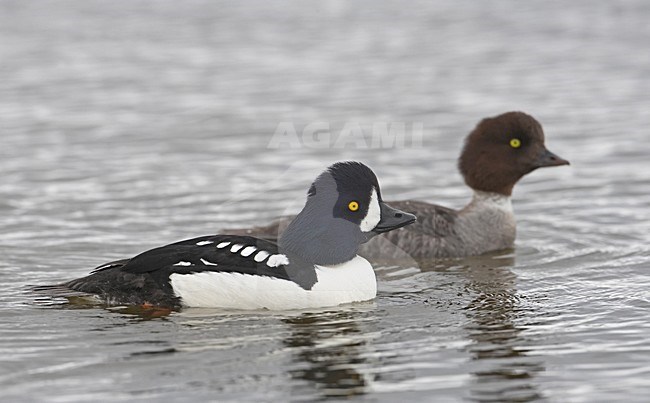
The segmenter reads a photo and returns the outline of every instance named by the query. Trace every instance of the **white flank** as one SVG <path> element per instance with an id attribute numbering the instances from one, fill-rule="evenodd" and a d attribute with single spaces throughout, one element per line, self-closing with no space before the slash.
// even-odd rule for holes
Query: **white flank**
<path id="1" fill-rule="evenodd" d="M 254 260 L 257 262 L 261 262 L 269 256 L 269 253 L 266 251 L 260 251 L 255 255 Z"/>
<path id="2" fill-rule="evenodd" d="M 360 229 L 364 232 L 368 232 L 374 229 L 381 220 L 381 211 L 378 199 L 376 190 L 373 188 L 369 204 L 368 211 L 365 217 L 360 224 Z"/>
<path id="3" fill-rule="evenodd" d="M 245 245 L 239 244 L 235 244 L 231 247 L 230 252 L 235 253 L 236 253 Z"/>
<path id="4" fill-rule="evenodd" d="M 259 309 L 282 310 L 325 307 L 354 302 L 370 300 L 376 297 L 377 288 L 375 274 L 370 264 L 363 258 L 358 256 L 350 261 L 340 265 L 329 267 L 316 266 L 317 282 L 310 290 L 306 290 L 291 281 L 264 276 L 219 272 L 204 272 L 188 274 L 173 273 L 170 277 L 171 284 L 176 296 L 180 297 L 184 306 L 199 307 L 216 307 L 234 309 Z"/>
<path id="5" fill-rule="evenodd" d="M 207 240 L 203 241 L 201 241 L 196 243 L 197 246 L 202 246 L 211 244 L 214 242 Z"/>
<path id="6" fill-rule="evenodd" d="M 191 266 L 192 264 L 191 262 L 181 261 L 173 265 L 176 266 Z"/>
<path id="7" fill-rule="evenodd" d="M 281 265 L 287 265 L 290 263 L 289 260 L 286 255 L 282 254 L 275 254 L 270 256 L 266 264 L 270 267 L 277 267 Z"/>
<path id="8" fill-rule="evenodd" d="M 210 262 L 202 258 L 201 257 L 201 261 L 204 265 L 213 266 L 217 266 L 217 264 L 212 262 Z"/>
<path id="9" fill-rule="evenodd" d="M 217 245 L 217 248 L 221 249 L 226 247 L 232 243 L 230 242 L 222 242 Z"/>
<path id="10" fill-rule="evenodd" d="M 240 254 L 241 254 L 241 256 L 247 257 L 251 255 L 253 252 L 257 250 L 258 249 L 254 246 L 248 246 L 242 250 Z"/>

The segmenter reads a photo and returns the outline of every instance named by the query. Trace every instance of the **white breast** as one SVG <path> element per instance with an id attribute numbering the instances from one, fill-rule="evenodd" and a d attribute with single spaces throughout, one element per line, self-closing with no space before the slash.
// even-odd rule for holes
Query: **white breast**
<path id="1" fill-rule="evenodd" d="M 376 297 L 377 288 L 375 274 L 370 263 L 359 255 L 350 261 L 336 266 L 316 266 L 317 281 L 311 290 L 305 290 L 294 282 L 270 277 L 236 273 L 214 272 L 203 272 L 188 274 L 173 273 L 169 278 L 176 297 L 180 297 L 183 305 L 193 307 L 216 307 L 234 309 L 259 309 L 282 310 L 327 307 L 347 303 L 370 300 Z"/>

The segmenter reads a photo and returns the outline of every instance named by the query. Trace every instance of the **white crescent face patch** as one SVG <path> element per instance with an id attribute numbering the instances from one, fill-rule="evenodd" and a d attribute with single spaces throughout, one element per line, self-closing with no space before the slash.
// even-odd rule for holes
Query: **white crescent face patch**
<path id="1" fill-rule="evenodd" d="M 377 226 L 381 219 L 381 211 L 376 190 L 374 186 L 371 195 L 368 210 L 365 217 L 360 224 L 360 228 L 362 232 L 370 232 Z"/>

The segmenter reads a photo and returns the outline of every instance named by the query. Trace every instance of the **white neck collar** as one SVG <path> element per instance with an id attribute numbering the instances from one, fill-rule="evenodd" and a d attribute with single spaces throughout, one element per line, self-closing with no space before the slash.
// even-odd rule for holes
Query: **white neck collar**
<path id="1" fill-rule="evenodd" d="M 475 205 L 479 205 L 484 208 L 487 207 L 501 210 L 512 211 L 511 197 L 499 193 L 479 191 L 475 190 L 471 204 Z"/>

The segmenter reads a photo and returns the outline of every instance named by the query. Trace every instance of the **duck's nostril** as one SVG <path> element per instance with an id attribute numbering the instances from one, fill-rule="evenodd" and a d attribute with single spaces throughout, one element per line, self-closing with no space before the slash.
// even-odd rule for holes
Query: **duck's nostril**
<path id="1" fill-rule="evenodd" d="M 398 218 L 402 218 L 402 214 L 400 213 L 395 213 L 395 217 Z"/>

